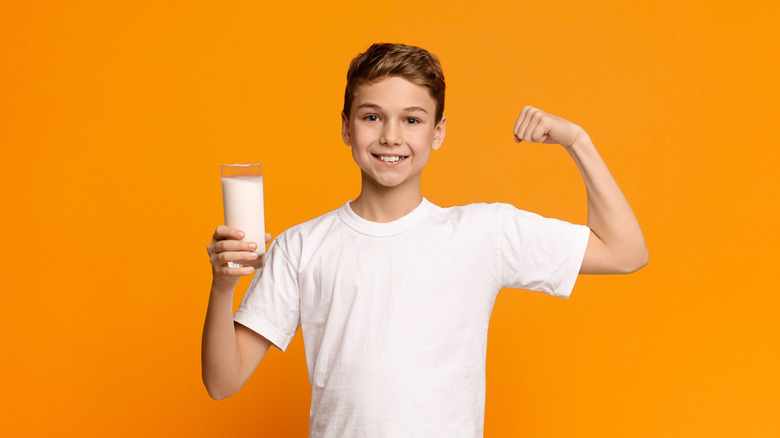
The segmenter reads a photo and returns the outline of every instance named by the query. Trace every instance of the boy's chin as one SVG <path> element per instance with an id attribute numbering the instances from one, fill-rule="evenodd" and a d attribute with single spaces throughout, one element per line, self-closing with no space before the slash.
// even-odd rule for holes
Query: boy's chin
<path id="1" fill-rule="evenodd" d="M 392 189 L 407 185 L 409 181 L 403 179 L 379 178 L 370 178 L 371 183 L 378 188 L 385 189 Z"/>
<path id="2" fill-rule="evenodd" d="M 392 175 L 386 175 L 370 173 L 363 171 L 363 185 L 370 185 L 380 190 L 388 190 L 404 188 L 415 184 L 419 185 L 420 181 L 419 177 L 398 174 Z"/>

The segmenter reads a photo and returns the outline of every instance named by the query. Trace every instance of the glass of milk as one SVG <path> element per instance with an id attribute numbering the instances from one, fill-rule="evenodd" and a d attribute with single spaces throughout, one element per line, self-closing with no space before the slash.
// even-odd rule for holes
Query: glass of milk
<path id="1" fill-rule="evenodd" d="M 257 243 L 257 252 L 261 255 L 265 253 L 265 234 L 264 213 L 263 180 L 260 163 L 251 163 L 249 164 L 227 164 L 221 166 L 221 178 L 225 221 L 225 225 L 243 231 L 245 235 L 243 241 Z M 235 267 L 240 266 L 230 262 L 230 266 Z"/>

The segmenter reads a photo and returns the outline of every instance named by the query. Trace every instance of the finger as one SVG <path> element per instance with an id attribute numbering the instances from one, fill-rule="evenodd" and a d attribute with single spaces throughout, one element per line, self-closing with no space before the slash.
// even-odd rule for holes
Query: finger
<path id="1" fill-rule="evenodd" d="M 513 132 L 518 140 L 522 140 L 520 133 L 520 128 L 522 124 L 526 118 L 528 111 L 533 107 L 525 106 L 521 111 L 520 115 L 519 115 L 513 128 Z"/>
<path id="2" fill-rule="evenodd" d="M 536 143 L 541 143 L 545 141 L 550 131 L 550 122 L 546 114 L 540 110 L 535 110 L 532 116 L 532 120 L 529 124 L 525 133 L 525 138 L 529 141 Z"/>
<path id="3" fill-rule="evenodd" d="M 238 240 L 234 240 L 223 240 L 215 242 L 214 247 L 214 253 L 219 253 L 231 251 L 237 252 L 240 251 L 252 251 L 256 250 L 258 246 L 253 242 L 249 242 Z"/>
<path id="4" fill-rule="evenodd" d="M 255 270 L 255 268 L 251 266 L 243 266 L 239 268 L 232 268 L 234 269 L 238 269 L 239 271 L 239 275 L 248 275 L 252 274 Z"/>
<path id="5" fill-rule="evenodd" d="M 540 120 L 530 134 L 534 142 L 538 143 L 542 143 L 546 141 L 549 135 L 550 130 L 549 125 L 545 120 Z"/>
<path id="6" fill-rule="evenodd" d="M 525 132 L 530 122 L 531 124 L 534 108 L 527 105 L 523 110 L 519 119 L 516 127 L 515 132 L 516 137 L 520 140 L 528 140 L 525 136 Z"/>
<path id="7" fill-rule="evenodd" d="M 524 117 L 525 112 L 527 107 L 524 107 L 521 111 L 513 127 L 513 132 L 515 135 L 516 138 L 517 136 L 519 127 Z"/>
<path id="8" fill-rule="evenodd" d="M 229 277 L 232 276 L 239 276 L 248 275 L 252 274 L 255 270 L 255 268 L 251 266 L 230 267 L 226 265 L 214 271 L 220 275 Z"/>
<path id="9" fill-rule="evenodd" d="M 259 258 L 259 253 L 252 251 L 228 251 L 215 254 L 212 257 L 212 265 L 217 266 L 226 266 L 229 262 L 240 263 L 251 262 Z"/>
<path id="10" fill-rule="evenodd" d="M 537 109 L 529 112 L 527 116 L 527 122 L 523 125 L 521 133 L 521 138 L 526 141 L 531 142 L 536 142 L 533 137 L 533 133 L 539 122 L 538 113 Z"/>
<path id="11" fill-rule="evenodd" d="M 216 229 L 213 236 L 213 240 L 222 240 L 226 238 L 229 234 L 229 227 L 223 225 L 219 225 Z"/>
<path id="12" fill-rule="evenodd" d="M 232 239 L 239 240 L 243 238 L 245 234 L 241 230 L 223 225 L 219 225 L 215 231 L 213 238 L 215 240 L 219 240 Z"/>
<path id="13" fill-rule="evenodd" d="M 271 243 L 271 242 L 273 239 L 272 235 L 269 233 L 265 233 L 265 243 L 267 244 Z"/>

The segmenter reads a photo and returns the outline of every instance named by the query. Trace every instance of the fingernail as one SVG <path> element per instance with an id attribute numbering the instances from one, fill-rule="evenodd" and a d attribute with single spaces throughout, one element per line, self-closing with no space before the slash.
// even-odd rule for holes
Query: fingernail
<path id="1" fill-rule="evenodd" d="M 250 243 L 249 246 L 249 248 L 253 250 L 257 248 L 257 245 L 254 243 Z"/>

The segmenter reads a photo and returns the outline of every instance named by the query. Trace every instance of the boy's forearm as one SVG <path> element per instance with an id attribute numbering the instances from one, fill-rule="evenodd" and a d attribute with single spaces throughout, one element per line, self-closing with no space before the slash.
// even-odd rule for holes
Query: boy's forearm
<path id="1" fill-rule="evenodd" d="M 588 135 L 583 130 L 573 144 L 567 149 L 577 165 L 586 186 L 588 206 L 588 218 L 587 223 L 592 233 L 589 243 L 589 252 L 597 257 L 586 258 L 583 263 L 582 273 L 626 273 L 636 271 L 648 263 L 648 253 L 644 237 L 637 219 L 627 200 Z M 592 243 L 595 247 L 591 248 Z"/>
<path id="2" fill-rule="evenodd" d="M 217 399 L 228 397 L 238 391 L 241 371 L 241 359 L 240 350 L 237 342 L 233 317 L 233 290 L 222 290 L 218 287 L 212 285 L 202 338 L 202 379 L 211 397 Z"/>

